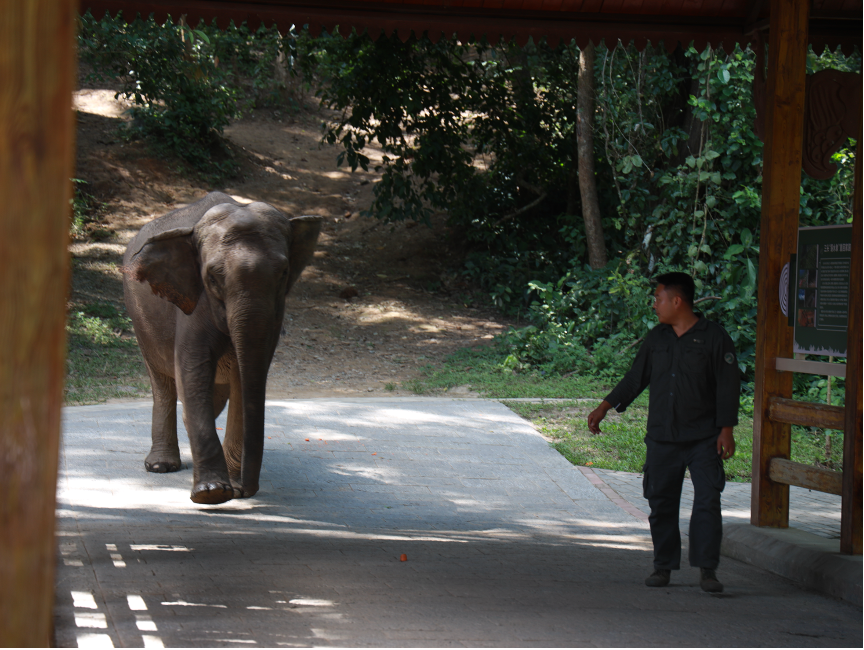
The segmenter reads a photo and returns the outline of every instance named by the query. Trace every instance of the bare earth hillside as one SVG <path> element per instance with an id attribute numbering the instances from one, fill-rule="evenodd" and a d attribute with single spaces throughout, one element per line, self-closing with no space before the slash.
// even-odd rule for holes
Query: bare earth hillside
<path id="1" fill-rule="evenodd" d="M 225 135 L 242 150 L 242 176 L 223 188 L 210 188 L 188 178 L 173 163 L 161 159 L 143 142 L 124 143 L 115 132 L 125 108 L 109 90 L 94 88 L 78 91 L 78 151 L 76 177 L 87 181 L 89 191 L 107 205 L 94 232 L 71 243 L 74 273 L 72 300 L 122 303 L 120 262 L 125 246 L 143 224 L 173 209 L 201 198 L 211 189 L 221 189 L 241 201 L 266 201 L 290 215 L 315 214 L 325 218 L 317 252 L 289 297 L 284 334 L 269 374 L 268 393 L 269 398 L 356 395 L 388 390 L 388 394 L 400 394 L 399 384 L 417 375 L 419 367 L 463 347 L 487 341 L 507 324 L 491 312 L 465 306 L 454 277 L 445 275 L 460 253 L 448 249 L 447 229 L 439 223 L 434 230 L 415 224 L 386 225 L 357 214 L 370 204 L 377 173 L 336 168 L 337 149 L 319 143 L 323 114 L 315 107 L 288 120 L 271 111 L 261 111 L 228 127 Z M 365 153 L 374 161 L 381 154 L 371 149 Z"/>

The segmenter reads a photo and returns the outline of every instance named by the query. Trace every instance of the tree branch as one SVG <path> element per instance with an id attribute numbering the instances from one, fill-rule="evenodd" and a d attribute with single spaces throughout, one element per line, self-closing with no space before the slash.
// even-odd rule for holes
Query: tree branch
<path id="1" fill-rule="evenodd" d="M 503 217 L 496 222 L 495 222 L 494 226 L 498 226 L 504 222 L 528 211 L 540 203 L 547 197 L 548 193 L 543 193 L 542 195 L 530 203 Z"/>

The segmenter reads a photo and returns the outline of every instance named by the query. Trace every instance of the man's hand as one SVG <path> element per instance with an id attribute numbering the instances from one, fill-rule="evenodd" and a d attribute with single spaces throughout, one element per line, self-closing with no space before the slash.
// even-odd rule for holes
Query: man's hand
<path id="1" fill-rule="evenodd" d="M 733 434 L 733 427 L 723 427 L 717 441 L 717 452 L 721 459 L 725 460 L 733 456 L 735 452 L 735 442 Z"/>
<path id="2" fill-rule="evenodd" d="M 601 433 L 599 426 L 600 423 L 604 418 L 606 414 L 613 406 L 604 400 L 595 410 L 590 413 L 587 419 L 587 422 L 589 430 L 592 434 L 596 435 Z"/>

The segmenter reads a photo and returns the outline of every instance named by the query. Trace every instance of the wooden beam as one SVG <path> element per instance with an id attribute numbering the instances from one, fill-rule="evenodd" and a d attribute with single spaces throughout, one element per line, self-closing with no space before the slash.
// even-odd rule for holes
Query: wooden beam
<path id="1" fill-rule="evenodd" d="M 76 69 L 75 36 L 77 3 L 73 0 L 4 0 L 0 28 L 0 236 L 0 587 L 0 646 L 48 646 L 51 640 L 55 561 L 54 518 L 62 393 L 65 373 L 65 307 L 69 277 L 67 244 L 74 148 L 74 122 L 71 101 Z"/>
<path id="2" fill-rule="evenodd" d="M 780 310 L 778 290 L 782 267 L 796 250 L 800 195 L 809 4 L 809 0 L 771 0 L 770 11 L 771 20 L 768 56 L 767 101 L 761 214 L 754 417 L 751 523 L 757 526 L 788 527 L 788 486 L 771 481 L 768 474 L 770 459 L 790 457 L 790 425 L 772 421 L 768 415 L 769 401 L 771 397 L 792 398 L 792 374 L 775 370 L 775 358 L 792 357 L 793 330 Z"/>
<path id="3" fill-rule="evenodd" d="M 769 418 L 775 422 L 811 427 L 816 427 L 842 431 L 845 427 L 845 411 L 844 407 L 815 403 L 804 402 L 772 396 L 769 400 Z"/>
<path id="4" fill-rule="evenodd" d="M 792 372 L 845 378 L 847 369 L 845 364 L 839 363 L 819 362 L 800 359 L 778 358 L 775 361 L 775 369 L 779 371 Z"/>
<path id="5" fill-rule="evenodd" d="M 662 40 L 670 51 L 679 40 L 683 45 L 693 41 L 700 52 L 707 43 L 729 50 L 736 42 L 743 46 L 752 40 L 754 30 L 767 29 L 769 20 L 750 21 L 749 17 L 761 15 L 758 5 L 753 13 L 742 2 L 737 10 L 716 2 L 689 3 L 688 9 L 682 11 L 680 2 L 631 2 L 629 8 L 615 6 L 605 10 L 596 2 L 593 7 L 577 8 L 573 2 L 478 2 L 419 1 L 290 0 L 80 0 L 81 13 L 89 9 L 99 19 L 108 11 L 114 16 L 120 9 L 127 16 L 154 14 L 160 23 L 170 15 L 175 20 L 185 13 L 191 26 L 202 19 L 209 24 L 214 18 L 223 29 L 232 19 L 237 25 L 246 20 L 251 28 L 276 24 L 283 33 L 292 26 L 308 24 L 314 36 L 323 28 L 329 30 L 338 25 L 342 35 L 348 35 L 354 27 L 361 34 L 365 29 L 375 39 L 383 32 L 389 35 L 395 30 L 405 35 L 412 31 L 419 35 L 426 31 L 433 40 L 457 33 L 461 39 L 486 34 L 492 42 L 500 35 L 524 43 L 530 35 L 536 40 L 545 36 L 551 44 L 575 38 L 580 47 L 603 39 L 610 47 L 620 39 L 627 44 L 632 38 L 641 50 L 646 39 L 656 44 Z M 862 45 L 860 8 L 848 8 L 836 14 L 813 19 L 810 34 L 819 53 L 827 46 L 833 51 L 840 44 L 847 56 Z"/>
<path id="6" fill-rule="evenodd" d="M 852 264 L 850 278 L 850 305 L 847 335 L 847 363 L 845 429 L 844 442 L 843 493 L 841 527 L 841 553 L 862 555 L 862 454 L 862 382 L 862 290 L 862 237 L 864 233 L 862 226 L 862 173 L 860 157 L 862 148 L 859 140 L 856 153 L 853 208 Z"/>
<path id="7" fill-rule="evenodd" d="M 786 485 L 793 485 L 812 490 L 838 495 L 842 494 L 842 473 L 795 462 L 785 459 L 776 458 L 769 461 L 769 476 L 772 481 Z"/>

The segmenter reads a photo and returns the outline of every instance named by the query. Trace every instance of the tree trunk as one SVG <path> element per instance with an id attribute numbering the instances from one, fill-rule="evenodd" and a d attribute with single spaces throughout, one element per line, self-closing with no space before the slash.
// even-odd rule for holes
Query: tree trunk
<path id="1" fill-rule="evenodd" d="M 607 258 L 601 220 L 594 167 L 593 121 L 595 109 L 594 92 L 594 71 L 595 49 L 593 43 L 589 43 L 585 48 L 580 50 L 579 69 L 577 84 L 577 145 L 579 186 L 581 197 L 582 213 L 585 226 L 589 263 L 592 269 L 598 269 L 606 266 Z"/>

